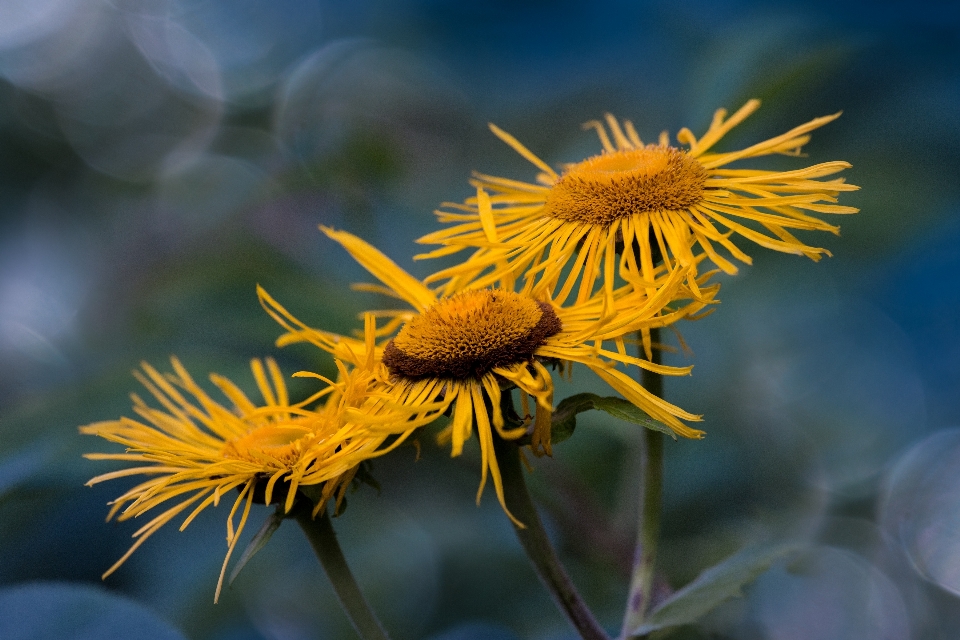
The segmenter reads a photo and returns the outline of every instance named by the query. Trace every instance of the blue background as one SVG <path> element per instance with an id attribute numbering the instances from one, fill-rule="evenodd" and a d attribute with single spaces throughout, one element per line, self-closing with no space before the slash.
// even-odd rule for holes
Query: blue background
<path id="1" fill-rule="evenodd" d="M 803 237 L 835 255 L 818 263 L 742 245 L 756 260 L 735 278 L 723 277 L 722 304 L 710 318 L 680 328 L 694 355 L 671 357 L 675 364 L 695 364 L 692 378 L 667 381 L 668 398 L 705 416 L 705 441 L 668 443 L 662 569 L 674 588 L 746 543 L 797 535 L 814 545 L 804 563 L 777 568 L 698 626 L 679 629 L 674 637 L 799 638 L 955 638 L 960 626 L 957 538 L 960 468 L 951 448 L 918 450 L 932 461 L 896 466 L 910 446 L 960 423 L 960 17 L 950 2 L 404 2 L 160 0 L 39 0 L 0 8 L 0 586 L 47 580 L 91 583 L 125 551 L 134 524 L 103 524 L 107 501 L 123 492 L 120 481 L 87 489 L 82 482 L 110 467 L 79 458 L 106 445 L 77 433 L 76 426 L 129 413 L 130 372 L 143 359 L 162 367 L 176 353 L 197 377 L 216 370 L 250 389 L 248 358 L 275 354 L 285 371 L 331 368 L 309 348 L 273 350 L 277 328 L 258 306 L 253 288 L 259 282 L 306 322 L 343 332 L 356 326 L 355 313 L 386 302 L 346 288 L 366 276 L 315 227 L 324 223 L 362 235 L 418 276 L 431 266 L 411 261 L 415 238 L 435 228 L 433 208 L 468 196 L 470 170 L 530 180 L 533 169 L 486 130 L 495 121 L 553 165 L 597 153 L 597 141 L 579 125 L 608 111 L 633 120 L 644 139 L 685 126 L 704 132 L 714 110 L 761 98 L 764 107 L 727 137 L 727 149 L 748 145 L 821 115 L 844 111 L 806 147 L 810 162 L 843 159 L 854 164 L 845 176 L 863 189 L 842 199 L 862 212 L 841 219 L 842 237 Z M 530 570 L 492 494 L 474 506 L 479 454 L 451 460 L 426 437 L 423 458 L 404 448 L 375 466 L 383 492 L 362 488 L 335 524 L 362 585 L 396 638 L 561 638 L 570 633 Z M 168 525 L 102 586 L 150 607 L 193 638 L 341 638 L 347 624 L 301 534 L 286 524 L 214 607 L 213 591 L 224 548 L 224 507 L 206 513 L 183 533 Z M 607 627 L 618 629 L 632 550 L 638 436 L 633 427 L 591 414 L 552 460 L 538 460 L 530 482 L 575 578 Z M 603 388 L 582 371 L 559 394 Z M 936 481 L 903 481 L 936 467 Z"/>

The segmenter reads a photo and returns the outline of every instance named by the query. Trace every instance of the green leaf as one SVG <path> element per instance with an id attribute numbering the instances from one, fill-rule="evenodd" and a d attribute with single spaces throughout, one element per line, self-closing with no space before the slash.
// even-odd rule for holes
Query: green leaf
<path id="1" fill-rule="evenodd" d="M 788 542 L 749 547 L 726 559 L 719 564 L 704 571 L 692 582 L 674 593 L 655 608 L 641 626 L 632 631 L 632 636 L 639 637 L 661 629 L 693 623 L 726 600 L 742 595 L 741 588 L 750 583 L 770 568 L 773 563 L 797 552 L 800 548 L 800 543 Z"/>
<path id="2" fill-rule="evenodd" d="M 186 640 L 185 636 L 172 625 L 152 611 L 130 599 L 109 593 L 103 589 L 86 585 L 52 582 L 17 585 L 0 589 L 0 638 L 12 640 L 44 640 L 52 638 L 68 638 L 72 640 L 122 640 L 132 638 L 147 640 Z"/>
<path id="3" fill-rule="evenodd" d="M 593 394 L 584 393 L 564 398 L 556 407 L 551 417 L 551 442 L 555 444 L 562 442 L 572 436 L 576 427 L 576 414 L 593 408 L 593 403 L 587 396 L 598 397 Z"/>
<path id="4" fill-rule="evenodd" d="M 315 485 L 302 485 L 298 487 L 298 493 L 305 495 L 315 506 L 322 498 L 324 484 L 317 484 Z"/>
<path id="5" fill-rule="evenodd" d="M 241 556 L 233 570 L 229 578 L 228 585 L 231 585 L 242 569 L 250 559 L 264 547 L 286 517 L 283 513 L 281 506 L 266 520 L 261 528 L 247 546 Z"/>
<path id="6" fill-rule="evenodd" d="M 614 417 L 639 425 L 649 429 L 667 434 L 676 439 L 674 432 L 666 425 L 652 418 L 646 413 L 625 399 L 618 397 L 603 397 L 590 393 L 581 393 L 566 398 L 558 404 L 553 414 L 551 430 L 551 441 L 555 444 L 563 441 L 572 436 L 576 426 L 576 414 L 593 409 L 603 411 Z"/>
<path id="7" fill-rule="evenodd" d="M 379 496 L 382 491 L 381 486 L 372 473 L 372 464 L 370 460 L 363 460 L 360 464 L 356 473 L 351 483 L 351 490 L 356 491 L 362 483 L 375 489 Z"/>
<path id="8" fill-rule="evenodd" d="M 615 397 L 598 397 L 595 401 L 595 408 L 615 417 L 644 427 L 649 429 L 667 434 L 676 440 L 677 436 L 668 426 L 652 418 L 648 414 L 625 399 L 613 396 Z"/>

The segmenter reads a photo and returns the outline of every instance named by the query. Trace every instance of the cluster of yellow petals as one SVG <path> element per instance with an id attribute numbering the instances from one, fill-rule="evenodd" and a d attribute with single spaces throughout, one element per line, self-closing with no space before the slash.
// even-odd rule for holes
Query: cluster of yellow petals
<path id="1" fill-rule="evenodd" d="M 245 526 L 255 498 L 267 504 L 279 502 L 286 513 L 292 509 L 300 488 L 315 487 L 320 497 L 313 510 L 316 515 L 332 497 L 340 501 L 362 462 L 390 451 L 422 424 L 431 407 L 404 408 L 388 405 L 369 393 L 377 375 L 361 363 L 349 370 L 341 365 L 342 377 L 337 383 L 326 381 L 324 388 L 303 401 L 291 403 L 281 371 L 272 359 L 252 361 L 251 368 L 263 401 L 255 403 L 231 381 L 214 373 L 210 380 L 228 401 L 226 405 L 212 398 L 174 357 L 172 374 L 163 374 L 145 362 L 135 375 L 160 406 L 152 407 L 139 396 L 133 395 L 133 409 L 139 419 L 125 417 L 80 427 L 81 434 L 96 435 L 126 447 L 123 453 L 89 453 L 87 459 L 120 461 L 133 466 L 96 476 L 88 484 L 143 474 L 149 478 L 114 499 L 107 519 L 128 520 L 165 505 L 165 509 L 134 532 L 135 544 L 104 574 L 104 578 L 119 568 L 141 544 L 164 525 L 191 508 L 179 528 L 183 531 L 206 507 L 215 506 L 232 491 L 237 490 L 227 522 L 227 550 L 214 598 L 219 597 L 227 564 Z M 398 426 L 387 434 L 377 427 L 385 423 Z M 233 524 L 239 511 L 239 524 Z"/>
<path id="2" fill-rule="evenodd" d="M 718 109 L 705 135 L 698 139 L 686 128 L 678 133 L 675 147 L 664 132 L 656 144 L 643 144 L 632 123 L 612 117 L 586 124 L 597 132 L 602 152 L 556 171 L 508 133 L 490 125 L 495 134 L 540 170 L 535 183 L 475 173 L 476 197 L 443 206 L 437 217 L 450 226 L 420 239 L 440 247 L 417 258 L 435 258 L 470 249 L 468 258 L 420 282 L 370 245 L 349 233 L 321 228 L 381 282 L 363 287 L 403 300 L 411 308 L 366 314 L 362 337 L 343 336 L 305 325 L 259 287 L 261 305 L 286 331 L 277 346 L 307 341 L 334 356 L 340 376 L 334 381 L 306 372 L 324 386 L 307 400 L 292 403 L 275 362 L 254 360 L 251 369 L 263 400 L 254 403 L 232 382 L 216 374 L 210 378 L 229 403 L 214 401 L 174 358 L 172 374 L 162 374 L 145 363 L 137 376 L 159 405 L 156 409 L 134 395 L 134 418 L 90 424 L 80 429 L 126 447 L 123 453 L 88 453 L 90 459 L 120 461 L 133 466 L 94 477 L 89 484 L 142 474 L 148 478 L 116 499 L 109 514 L 123 520 L 166 507 L 134 533 L 135 544 L 105 575 L 112 573 L 156 530 L 186 511 L 180 530 L 229 492 L 237 490 L 227 522 L 228 549 L 217 587 L 218 597 L 227 563 L 255 501 L 277 502 L 289 513 L 302 487 L 317 486 L 314 515 L 333 498 L 341 500 L 360 463 L 390 451 L 418 429 L 447 414 L 451 420 L 438 436 L 456 457 L 476 432 L 483 460 L 478 500 L 489 477 L 508 516 L 493 438 L 516 440 L 527 435 L 534 453 L 549 453 L 554 386 L 550 366 L 566 371 L 581 363 L 619 394 L 680 435 L 698 439 L 704 433 L 684 423 L 701 419 L 650 393 L 627 371 L 631 366 L 664 375 L 685 375 L 690 369 L 653 363 L 650 330 L 708 313 L 719 289 L 699 267 L 707 259 L 729 274 L 737 271 L 728 256 L 749 264 L 750 258 L 732 240 L 736 235 L 768 248 L 818 259 L 828 250 L 806 245 L 792 234 L 797 230 L 839 231 L 810 213 L 847 214 L 857 210 L 836 204 L 838 194 L 858 188 L 833 176 L 850 165 L 837 160 L 790 171 L 728 167 L 733 162 L 773 154 L 798 155 L 812 132 L 840 114 L 815 119 L 774 138 L 737 151 L 714 153 L 713 146 L 760 105 L 753 99 L 731 116 Z M 508 424 L 501 405 L 516 388 L 520 395 L 522 424 Z M 632 335 L 640 335 L 647 359 L 627 354 L 627 345 Z"/>
<path id="3" fill-rule="evenodd" d="M 396 404 L 413 408 L 423 403 L 442 405 L 451 422 L 440 432 L 440 441 L 451 445 L 451 455 L 459 455 L 475 431 L 480 441 L 482 472 L 478 501 L 488 476 L 506 511 L 498 464 L 493 453 L 493 437 L 514 440 L 528 434 L 534 453 L 549 453 L 554 384 L 548 365 L 557 364 L 565 369 L 576 362 L 586 366 L 613 389 L 681 436 L 699 438 L 704 433 L 683 423 L 700 419 L 648 391 L 622 368 L 637 367 L 665 375 L 687 375 L 691 367 L 667 367 L 628 354 L 624 337 L 704 312 L 719 289 L 703 282 L 696 295 L 685 285 L 685 272 L 676 271 L 653 294 L 623 286 L 610 297 L 598 295 L 583 302 L 562 306 L 545 294 L 537 298 L 528 290 L 515 291 L 513 287 L 466 289 L 447 295 L 437 293 L 407 273 L 377 249 L 349 233 L 323 228 L 324 233 L 339 243 L 382 284 L 364 288 L 384 291 L 407 302 L 412 309 L 377 313 L 391 319 L 378 328 L 374 314 L 368 314 L 363 339 L 328 332 L 303 323 L 261 288 L 258 292 L 264 308 L 287 332 L 277 340 L 278 347 L 300 342 L 310 343 L 349 363 L 374 359 L 388 369 L 379 392 Z M 513 387 L 520 391 L 521 413 L 529 418 L 521 426 L 508 427 L 500 403 Z M 507 277 L 500 284 L 512 284 Z"/>
<path id="4" fill-rule="evenodd" d="M 806 244 L 794 235 L 796 230 L 838 233 L 840 229 L 810 214 L 854 214 L 858 209 L 836 203 L 839 194 L 859 189 L 840 178 L 823 179 L 850 167 L 845 161 L 832 161 L 787 171 L 729 167 L 733 163 L 775 154 L 797 156 L 810 138 L 810 132 L 836 119 L 839 114 L 817 118 L 776 137 L 734 152 L 716 153 L 712 148 L 732 129 L 760 107 L 758 100 L 750 100 L 729 118 L 725 108 L 717 111 L 706 133 L 698 140 L 688 128 L 677 133 L 678 146 L 672 146 L 665 131 L 656 144 L 643 144 L 630 120 L 621 122 L 608 113 L 604 121 L 589 121 L 584 127 L 596 129 L 603 152 L 555 171 L 514 137 L 491 124 L 494 133 L 540 170 L 534 183 L 476 173 L 471 182 L 478 194 L 462 203 L 446 203 L 437 213 L 439 221 L 452 225 L 421 238 L 420 243 L 441 245 L 417 258 L 436 258 L 471 249 L 473 253 L 455 266 L 435 272 L 426 282 L 442 283 L 446 292 L 470 281 L 482 287 L 506 275 L 536 281 L 534 291 L 578 288 L 578 300 L 588 299 L 599 288 L 612 291 L 619 281 L 646 288 L 657 285 L 660 266 L 669 271 L 688 268 L 695 277 L 699 260 L 706 258 L 729 275 L 738 272 L 731 258 L 749 264 L 752 260 L 733 240 L 736 235 L 769 249 L 819 259 L 828 250 Z M 615 274 L 606 266 L 616 263 Z"/>

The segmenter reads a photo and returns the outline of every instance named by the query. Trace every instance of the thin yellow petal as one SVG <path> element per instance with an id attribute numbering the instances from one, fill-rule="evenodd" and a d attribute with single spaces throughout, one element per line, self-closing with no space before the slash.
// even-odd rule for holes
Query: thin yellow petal
<path id="1" fill-rule="evenodd" d="M 321 230 L 329 237 L 338 242 L 349 252 L 352 257 L 372 274 L 393 290 L 416 309 L 422 311 L 428 307 L 436 301 L 436 295 L 418 280 L 402 269 L 373 246 L 348 232 L 334 230 L 328 227 L 320 226 Z"/>
<path id="2" fill-rule="evenodd" d="M 553 178 L 559 177 L 555 171 L 527 148 L 514 137 L 493 124 L 491 122 L 488 126 L 493 133 L 531 163 Z"/>

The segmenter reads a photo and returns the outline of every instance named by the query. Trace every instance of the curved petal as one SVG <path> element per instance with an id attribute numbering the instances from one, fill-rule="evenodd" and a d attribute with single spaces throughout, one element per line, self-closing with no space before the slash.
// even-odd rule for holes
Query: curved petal
<path id="1" fill-rule="evenodd" d="M 329 227 L 321 226 L 320 228 L 327 236 L 341 244 L 355 260 L 416 309 L 422 311 L 436 302 L 436 294 L 401 268 L 376 248 L 356 236 L 344 231 L 336 231 Z"/>

